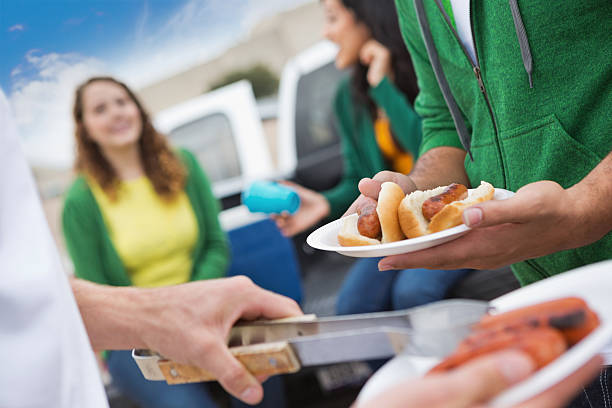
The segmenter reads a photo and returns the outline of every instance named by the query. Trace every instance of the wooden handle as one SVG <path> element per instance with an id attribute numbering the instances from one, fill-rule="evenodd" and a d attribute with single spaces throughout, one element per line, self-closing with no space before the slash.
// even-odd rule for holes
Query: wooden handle
<path id="1" fill-rule="evenodd" d="M 245 366 L 248 371 L 254 375 L 270 375 L 291 373 L 299 371 L 301 367 L 300 362 L 288 342 L 277 342 L 237 347 L 230 348 L 231 353 Z M 180 384 L 215 380 L 217 378 L 205 370 L 198 367 L 180 364 L 169 360 L 160 360 L 158 364 L 168 384 Z"/>

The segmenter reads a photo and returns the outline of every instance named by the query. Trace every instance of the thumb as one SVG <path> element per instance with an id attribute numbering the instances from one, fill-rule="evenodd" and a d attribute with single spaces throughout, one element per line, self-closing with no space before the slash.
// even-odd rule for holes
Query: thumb
<path id="1" fill-rule="evenodd" d="M 374 55 L 369 49 L 365 48 L 360 52 L 360 60 L 363 65 L 369 66 L 371 63 L 374 57 Z"/>
<path id="2" fill-rule="evenodd" d="M 482 357 L 450 373 L 439 385 L 444 388 L 447 396 L 453 396 L 446 407 L 471 407 L 479 403 L 484 403 L 508 387 L 521 381 L 534 371 L 535 366 L 530 357 L 523 353 L 515 351 L 505 351 L 488 356 Z"/>
<path id="3" fill-rule="evenodd" d="M 481 228 L 508 223 L 523 223 L 529 218 L 533 216 L 533 204 L 518 194 L 510 198 L 503 200 L 491 200 L 466 208 L 462 214 L 463 221 L 465 225 L 471 228 Z"/>
<path id="4" fill-rule="evenodd" d="M 360 193 L 367 197 L 377 200 L 381 189 L 382 182 L 374 179 L 368 178 L 364 178 L 359 181 L 358 186 Z"/>
<path id="5" fill-rule="evenodd" d="M 378 196 L 382 183 L 387 182 L 393 182 L 397 184 L 401 187 L 405 194 L 408 194 L 417 189 L 417 186 L 409 176 L 400 173 L 388 171 L 381 171 L 372 178 L 365 178 L 361 179 L 358 185 L 359 191 L 366 196 L 374 199 L 378 199 Z"/>
<path id="6" fill-rule="evenodd" d="M 367 41 L 362 47 L 359 53 L 360 60 L 362 64 L 367 65 L 369 65 L 372 61 L 375 55 L 374 50 L 374 46 L 373 48 L 371 41 Z"/>
<path id="7" fill-rule="evenodd" d="M 226 391 L 242 401 L 252 405 L 259 403 L 263 397 L 263 389 L 255 377 L 249 373 L 243 365 L 234 357 L 222 342 L 215 343 L 207 348 L 206 358 L 198 365 L 213 374 L 220 384 Z"/>

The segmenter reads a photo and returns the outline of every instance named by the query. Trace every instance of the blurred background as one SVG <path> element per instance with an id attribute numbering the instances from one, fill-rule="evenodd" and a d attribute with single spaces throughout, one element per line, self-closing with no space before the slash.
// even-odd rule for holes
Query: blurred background
<path id="1" fill-rule="evenodd" d="M 196 155 L 213 184 L 214 193 L 222 204 L 221 223 L 230 236 L 233 258 L 232 274 L 247 273 L 264 288 L 273 273 L 283 273 L 286 279 L 270 288 L 301 301 L 304 311 L 322 316 L 333 314 L 336 293 L 352 260 L 333 254 L 316 253 L 305 244 L 306 232 L 288 241 L 271 229 L 272 223 L 262 214 L 250 214 L 240 203 L 240 193 L 252 180 L 290 179 L 318 191 L 332 187 L 340 179 L 342 166 L 339 141 L 330 104 L 343 74 L 333 64 L 336 48 L 322 39 L 323 11 L 318 1 L 308 0 L 86 0 L 0 0 L 0 16 L 2 60 L 0 67 L 0 84 L 11 104 L 23 143 L 23 148 L 35 177 L 47 218 L 69 274 L 73 270 L 63 242 L 60 220 L 64 193 L 75 177 L 72 167 L 75 149 L 71 111 L 76 86 L 92 75 L 112 75 L 134 89 L 154 119 L 156 127 L 167 135 L 173 145 L 187 147 Z M 289 406 L 348 406 L 371 371 L 367 365 L 359 362 L 309 369 L 285 378 Z M 135 407 L 116 390 L 100 363 L 112 407 Z M 274 237 L 262 248 L 260 237 L 262 233 Z M 225 398 L 219 387 L 216 395 L 222 404 Z M 271 262 L 275 263 L 277 271 L 270 271 Z"/>

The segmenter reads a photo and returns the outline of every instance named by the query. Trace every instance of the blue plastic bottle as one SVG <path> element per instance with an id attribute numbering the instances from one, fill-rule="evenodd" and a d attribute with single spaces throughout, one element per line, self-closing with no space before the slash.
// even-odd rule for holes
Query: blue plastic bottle
<path id="1" fill-rule="evenodd" d="M 300 205 L 300 199 L 298 194 L 291 188 L 275 182 L 265 181 L 256 181 L 251 184 L 241 195 L 242 202 L 251 212 L 255 213 L 260 212 L 268 214 L 279 214 L 285 212 L 292 214 L 296 212 Z"/>

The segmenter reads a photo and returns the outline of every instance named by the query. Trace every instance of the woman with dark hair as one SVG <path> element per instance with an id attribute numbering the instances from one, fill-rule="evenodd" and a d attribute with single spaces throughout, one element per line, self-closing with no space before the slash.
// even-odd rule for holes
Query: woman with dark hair
<path id="1" fill-rule="evenodd" d="M 357 186 L 360 179 L 387 170 L 409 174 L 417 157 L 421 138 L 421 120 L 412 108 L 418 91 L 417 83 L 411 60 L 400 33 L 394 0 L 322 0 L 326 18 L 324 36 L 339 46 L 335 62 L 339 69 L 352 68 L 352 75 L 340 84 L 334 103 L 334 109 L 342 139 L 344 174 L 339 184 L 330 190 L 320 193 L 289 183 L 300 194 L 301 206 L 295 214 L 276 217 L 277 223 L 284 235 L 291 236 L 308 228 L 325 218 L 335 219 L 342 215 L 359 194 Z M 378 258 L 361 259 L 353 266 L 340 292 L 337 308 L 339 314 L 359 313 L 406 308 L 442 299 L 450 286 L 465 274 L 467 270 L 447 271 L 425 270 L 407 270 L 378 273 Z"/>
<path id="2" fill-rule="evenodd" d="M 78 177 L 67 193 L 62 217 L 65 240 L 78 277 L 102 284 L 120 286 L 159 287 L 224 276 L 229 257 L 227 241 L 218 221 L 219 206 L 211 191 L 210 184 L 193 155 L 185 150 L 174 151 L 168 145 L 164 136 L 156 131 L 140 102 L 126 85 L 110 77 L 94 77 L 77 88 L 73 113 L 77 148 L 76 166 Z M 143 407 L 216 407 L 204 384 L 190 384 L 171 387 L 161 382 L 149 382 L 143 378 L 128 351 L 112 351 L 107 354 L 107 362 L 113 381 L 123 393 Z M 126 324 L 130 324 L 130 316 L 125 316 Z"/>

